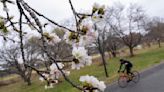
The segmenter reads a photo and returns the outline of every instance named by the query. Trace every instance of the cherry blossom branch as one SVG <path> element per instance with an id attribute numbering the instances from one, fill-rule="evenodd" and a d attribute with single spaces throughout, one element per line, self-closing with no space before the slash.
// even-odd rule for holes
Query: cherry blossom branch
<path id="1" fill-rule="evenodd" d="M 83 88 L 77 85 L 68 78 L 63 70 L 64 69 L 59 67 L 58 62 L 75 62 L 76 64 L 76 61 L 72 60 L 57 60 L 48 52 L 47 43 L 43 30 L 43 26 L 40 21 L 39 18 L 41 17 L 46 20 L 47 20 L 53 24 L 59 27 L 74 33 L 77 33 L 77 37 L 71 38 L 73 39 L 77 39 L 82 35 L 79 35 L 83 33 L 84 36 L 84 32 L 82 32 L 81 25 L 83 20 L 84 20 L 86 16 L 91 16 L 92 18 L 93 13 L 92 11 L 92 14 L 85 14 L 77 13 L 74 8 L 72 3 L 71 0 L 69 0 L 70 5 L 75 19 L 76 25 L 76 30 L 73 30 L 63 26 L 48 18 L 42 14 L 38 12 L 27 4 L 24 0 L 16 0 L 16 3 L 20 14 L 19 23 L 18 21 L 19 27 L 18 29 L 17 29 L 14 24 L 16 24 L 10 20 L 12 19 L 9 19 L 9 16 L 8 12 L 6 11 L 8 21 L 9 20 L 10 24 L 14 30 L 18 32 L 19 34 L 20 42 L 20 46 L 22 58 L 24 62 L 24 68 L 29 67 L 30 69 L 35 71 L 49 83 L 50 83 L 48 79 L 44 76 L 42 74 L 39 70 L 35 68 L 30 65 L 26 64 L 24 49 L 23 38 L 23 32 L 22 28 L 23 20 L 24 17 L 27 22 L 28 25 L 28 23 L 36 29 L 41 36 L 42 45 L 41 47 L 44 52 L 51 61 L 55 64 L 57 68 L 61 73 L 65 80 L 74 87 L 85 92 L 85 90 L 93 91 L 94 90 L 99 90 L 96 88 L 92 87 L 89 89 Z M 30 18 L 32 18 L 36 24 L 35 26 L 33 23 L 32 23 Z M 7 7 L 5 3 L 4 2 L 3 4 L 6 9 Z M 30 14 L 29 15 L 28 17 L 26 13 Z"/>
<path id="2" fill-rule="evenodd" d="M 78 21 L 76 12 L 71 1 L 72 0 L 69 0 L 69 1 L 71 8 L 72 11 L 75 19 L 76 25 L 76 30 L 79 31 L 80 30 L 79 26 L 79 22 Z"/>
<path id="3" fill-rule="evenodd" d="M 23 37 L 22 24 L 22 16 L 23 18 L 22 14 L 23 16 L 22 11 L 21 5 L 17 2 L 19 1 L 16 0 L 17 6 L 19 10 L 20 15 L 19 22 L 19 34 L 20 42 L 20 46 L 22 58 L 24 63 L 26 62 L 25 58 L 24 47 L 23 41 Z M 27 68 L 24 64 L 25 68 L 25 72 Z"/>
<path id="4" fill-rule="evenodd" d="M 43 46 L 43 50 L 51 60 L 53 60 L 56 65 L 58 69 L 62 74 L 66 81 L 68 82 L 74 87 L 80 90 L 84 90 L 83 89 L 74 84 L 68 77 L 67 79 L 67 77 L 63 71 L 58 65 L 54 58 L 48 53 L 47 48 L 45 44 L 46 43 L 44 39 L 43 31 L 42 26 L 39 20 L 36 16 L 35 14 L 36 12 L 35 13 L 29 9 L 32 9 L 28 7 L 30 6 L 26 5 L 28 4 L 26 3 L 22 0 L 19 0 L 19 3 L 21 3 L 23 7 L 24 7 L 27 12 L 29 12 L 30 15 L 35 21 L 40 30 L 41 38 Z"/>

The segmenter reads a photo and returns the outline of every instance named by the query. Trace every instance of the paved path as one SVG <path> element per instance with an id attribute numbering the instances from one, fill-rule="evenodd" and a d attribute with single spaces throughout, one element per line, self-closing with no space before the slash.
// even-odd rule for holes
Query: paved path
<path id="1" fill-rule="evenodd" d="M 131 83 L 125 88 L 121 88 L 116 84 L 118 83 L 115 83 L 107 87 L 108 88 L 104 91 L 107 92 L 164 92 L 164 63 L 161 64 L 152 68 L 141 73 L 141 78 L 139 82 L 140 83 L 134 84 L 135 83 Z"/>

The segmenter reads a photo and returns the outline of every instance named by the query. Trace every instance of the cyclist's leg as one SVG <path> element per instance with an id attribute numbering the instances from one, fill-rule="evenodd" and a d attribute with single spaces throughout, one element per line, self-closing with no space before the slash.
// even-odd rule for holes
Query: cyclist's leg
<path id="1" fill-rule="evenodd" d="M 127 66 L 126 69 L 127 74 L 129 78 L 130 79 L 126 82 L 130 82 L 132 80 L 132 76 L 131 69 L 132 67 Z"/>
<path id="2" fill-rule="evenodd" d="M 132 67 L 133 69 L 132 65 L 129 69 L 129 75 L 133 78 L 135 76 L 132 71 Z"/>
<path id="3" fill-rule="evenodd" d="M 126 71 L 127 75 L 130 75 L 131 73 L 131 68 L 128 66 L 126 66 Z"/>

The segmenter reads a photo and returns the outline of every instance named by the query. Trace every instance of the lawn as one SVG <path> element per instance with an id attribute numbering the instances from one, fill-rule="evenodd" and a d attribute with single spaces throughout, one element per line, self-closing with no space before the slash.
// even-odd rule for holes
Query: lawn
<path id="1" fill-rule="evenodd" d="M 77 71 L 78 70 L 75 70 L 71 71 L 71 75 L 68 77 L 76 83 L 79 84 L 78 80 L 81 75 L 85 75 L 87 74 L 95 76 L 100 80 L 106 81 L 104 82 L 107 84 L 108 84 L 116 80 L 118 75 L 117 72 L 119 66 L 119 62 L 120 57 L 118 58 L 116 58 L 108 59 L 107 66 L 109 74 L 109 78 L 106 78 L 103 70 L 103 66 L 98 62 L 94 63 L 92 66 L 88 66 Z M 6 86 L 0 87 L 0 91 L 3 92 L 79 92 L 79 91 L 72 87 L 70 84 L 63 80 L 63 82 L 57 85 L 55 85 L 53 89 L 51 89 L 45 90 L 44 87 L 45 83 L 38 80 L 38 76 L 33 75 L 32 82 L 32 86 L 27 86 L 20 80 L 22 79 L 16 79 L 18 80 L 17 82 Z M 131 60 L 134 65 L 134 69 L 140 71 L 153 66 L 154 65 L 160 63 L 163 59 L 164 61 L 164 46 L 163 48 L 159 48 L 156 46 L 152 46 L 154 47 L 144 49 L 137 51 L 136 52 L 136 56 L 131 58 L 132 57 L 123 57 L 129 60 Z"/>

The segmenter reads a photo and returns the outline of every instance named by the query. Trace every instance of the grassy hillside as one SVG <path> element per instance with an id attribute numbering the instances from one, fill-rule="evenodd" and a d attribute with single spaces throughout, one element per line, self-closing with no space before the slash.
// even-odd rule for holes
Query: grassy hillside
<path id="1" fill-rule="evenodd" d="M 55 85 L 53 89 L 51 89 L 45 90 L 44 87 L 45 83 L 38 80 L 38 76 L 34 75 L 33 74 L 32 82 L 32 86 L 27 86 L 20 80 L 22 79 L 16 78 L 12 78 L 18 81 L 14 83 L 9 85 L 0 87 L 0 92 L 78 92 L 78 91 L 65 81 L 63 79 L 63 82 L 58 85 Z M 99 62 L 94 63 L 92 66 L 90 66 L 83 68 L 82 69 L 77 71 L 78 70 L 74 70 L 71 72 L 70 79 L 71 79 L 76 83 L 78 84 L 79 83 L 78 80 L 81 75 L 85 75 L 87 74 L 96 76 L 100 80 L 102 80 L 106 82 L 106 84 L 108 84 L 117 79 L 118 74 L 117 73 L 118 68 L 119 66 L 119 62 L 118 62 L 120 58 L 111 58 L 113 59 L 108 59 L 108 64 L 107 66 L 109 74 L 109 78 L 106 78 L 103 70 L 103 66 L 101 66 Z M 164 48 L 159 48 L 155 46 L 153 47 L 144 49 L 137 51 L 136 52 L 136 56 L 131 58 L 129 57 L 123 57 L 129 60 L 131 60 L 134 65 L 134 69 L 140 71 L 150 67 L 156 64 L 162 62 L 160 61 L 164 60 Z M 2 78 L 1 80 L 3 80 Z"/>

